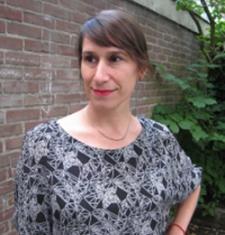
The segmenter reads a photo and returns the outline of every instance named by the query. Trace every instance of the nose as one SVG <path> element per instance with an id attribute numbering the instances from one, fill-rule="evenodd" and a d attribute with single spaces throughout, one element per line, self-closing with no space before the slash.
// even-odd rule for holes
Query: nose
<path id="1" fill-rule="evenodd" d="M 95 72 L 94 77 L 95 82 L 100 84 L 105 82 L 108 81 L 109 78 L 108 67 L 106 62 L 102 60 L 100 60 L 97 65 L 96 68 Z"/>

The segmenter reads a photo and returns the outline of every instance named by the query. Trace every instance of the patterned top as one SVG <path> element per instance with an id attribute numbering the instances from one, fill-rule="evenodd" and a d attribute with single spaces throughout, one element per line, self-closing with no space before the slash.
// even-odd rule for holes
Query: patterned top
<path id="1" fill-rule="evenodd" d="M 136 140 L 127 146 L 118 149 L 108 150 L 89 146 L 72 137 L 54 120 L 39 125 L 27 133 L 25 137 L 22 154 L 17 167 L 15 201 L 16 199 L 16 223 L 20 235 L 144 235 L 164 235 L 167 226 L 169 210 L 173 204 L 183 201 L 201 182 L 201 169 L 193 165 L 190 158 L 186 156 L 173 136 L 165 126 L 145 118 L 138 118 L 143 128 Z"/>

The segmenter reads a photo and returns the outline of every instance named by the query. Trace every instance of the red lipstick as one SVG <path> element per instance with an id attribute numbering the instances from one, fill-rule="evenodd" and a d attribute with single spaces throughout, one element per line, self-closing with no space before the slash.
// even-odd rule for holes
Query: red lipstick
<path id="1" fill-rule="evenodd" d="M 94 94 L 97 96 L 105 96 L 103 97 L 108 96 L 112 93 L 113 93 L 113 90 L 103 89 L 93 89 Z"/>

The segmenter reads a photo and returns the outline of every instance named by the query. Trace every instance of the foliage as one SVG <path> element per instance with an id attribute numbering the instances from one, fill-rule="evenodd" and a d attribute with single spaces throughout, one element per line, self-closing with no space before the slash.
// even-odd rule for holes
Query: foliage
<path id="1" fill-rule="evenodd" d="M 185 78 L 179 77 L 166 71 L 165 67 L 161 65 L 155 65 L 156 70 L 163 79 L 176 85 L 182 91 L 182 95 L 179 101 L 171 107 L 167 105 L 157 105 L 153 111 L 153 118 L 167 125 L 177 137 L 179 142 L 187 153 L 195 162 L 203 167 L 204 171 L 204 175 L 202 187 L 202 194 L 200 200 L 200 205 L 205 215 L 213 215 L 215 208 L 220 204 L 224 203 L 225 189 L 225 51 L 224 47 L 225 31 L 225 21 L 223 14 L 225 11 L 225 0 L 200 0 L 200 4 L 193 0 L 177 0 L 177 9 L 188 11 L 195 23 L 198 29 L 197 39 L 199 40 L 200 47 L 203 57 L 195 63 L 186 67 Z M 199 17 L 203 12 L 207 15 L 209 23 L 209 29 L 206 33 L 202 30 Z"/>

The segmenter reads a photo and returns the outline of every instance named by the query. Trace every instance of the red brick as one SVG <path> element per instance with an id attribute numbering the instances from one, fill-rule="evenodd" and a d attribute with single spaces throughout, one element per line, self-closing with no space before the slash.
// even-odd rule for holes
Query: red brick
<path id="1" fill-rule="evenodd" d="M 41 121 L 30 121 L 25 123 L 25 132 L 26 132 L 32 128 L 43 122 L 43 120 L 39 120 Z"/>
<path id="2" fill-rule="evenodd" d="M 80 94 L 57 94 L 56 96 L 55 103 L 58 104 L 68 104 L 78 102 L 80 101 Z"/>
<path id="3" fill-rule="evenodd" d="M 13 6 L 20 7 L 23 9 L 28 9 L 33 11 L 40 12 L 41 10 L 41 3 L 40 1 L 32 0 L 7 0 L 7 2 L 8 4 Z"/>
<path id="4" fill-rule="evenodd" d="M 40 117 L 40 110 L 38 109 L 20 109 L 16 110 L 12 110 L 6 111 L 6 119 L 8 123 L 13 122 L 23 121 L 32 120 L 38 120 Z"/>
<path id="5" fill-rule="evenodd" d="M 39 89 L 39 84 L 37 82 L 33 82 L 15 81 L 11 81 L 7 82 L 4 82 L 3 85 L 3 91 L 6 95 L 8 92 L 8 94 L 29 93 L 38 93 Z"/>
<path id="6" fill-rule="evenodd" d="M 15 229 L 6 235 L 18 235 L 17 230 L 16 232 L 16 228 L 13 228 Z M 14 225 L 13 223 L 12 227 L 16 226 Z"/>
<path id="7" fill-rule="evenodd" d="M 52 51 L 50 51 L 51 47 L 50 44 L 48 42 L 44 42 L 31 40 L 25 40 L 25 49 L 26 51 L 41 52 L 46 52 L 48 53 Z"/>
<path id="8" fill-rule="evenodd" d="M 25 107 L 29 106 L 40 105 L 52 105 L 53 103 L 53 96 L 51 95 L 26 95 L 28 96 L 24 97 L 24 105 Z"/>
<path id="9" fill-rule="evenodd" d="M 7 195 L 7 204 L 10 208 L 11 207 L 13 206 L 15 202 L 14 197 L 14 192 L 10 193 Z"/>
<path id="10" fill-rule="evenodd" d="M 0 168 L 9 167 L 10 167 L 10 170 L 12 166 L 12 162 L 15 162 L 17 160 L 21 153 L 21 151 L 12 151 L 14 152 L 10 152 L 5 154 L 0 154 Z"/>
<path id="11" fill-rule="evenodd" d="M 0 167 L 6 167 L 10 166 L 10 157 L 12 156 L 11 152 L 10 154 L 0 154 Z"/>
<path id="12" fill-rule="evenodd" d="M 42 3 L 44 4 L 43 9 L 43 13 L 47 15 L 53 16 L 57 18 L 69 20 L 70 18 L 70 13 L 60 6 L 58 4 L 57 6 L 52 4 L 46 3 Z"/>
<path id="13" fill-rule="evenodd" d="M 21 137 L 12 137 L 14 138 L 6 139 L 5 141 L 6 151 L 14 150 L 16 149 L 20 149 L 21 147 L 22 142 L 23 138 Z"/>
<path id="14" fill-rule="evenodd" d="M 80 72 L 78 70 L 70 69 L 68 70 L 57 70 L 56 73 L 55 79 L 61 81 L 70 80 L 74 81 L 75 80 L 79 80 Z"/>
<path id="15" fill-rule="evenodd" d="M 0 125 L 0 137 L 6 137 L 10 136 L 21 135 L 22 133 L 22 125 L 20 124 L 6 124 L 4 125 Z"/>
<path id="16" fill-rule="evenodd" d="M 94 2 L 94 7 L 97 8 L 101 8 L 99 9 L 106 8 L 107 8 L 108 4 L 107 6 L 107 1 L 103 0 L 99 0 Z M 85 4 L 85 7 L 87 4 L 87 7 L 91 8 L 89 7 L 93 6 L 93 0 L 84 0 L 86 1 L 81 2 Z M 69 0 L 62 0 L 62 2 L 67 1 Z"/>
<path id="17" fill-rule="evenodd" d="M 0 124 L 4 123 L 5 115 L 4 114 L 5 112 L 4 111 L 0 111 Z"/>
<path id="18" fill-rule="evenodd" d="M 178 57 L 170 56 L 169 55 L 168 60 L 171 64 L 172 63 L 176 64 L 179 63 L 180 59 Z"/>
<path id="19" fill-rule="evenodd" d="M 4 53 L 2 52 L 0 52 L 0 64 L 3 64 L 4 62 Z"/>
<path id="20" fill-rule="evenodd" d="M 45 55 L 41 56 L 41 67 L 46 68 L 71 68 L 71 62 L 68 58 L 52 55 Z"/>
<path id="21" fill-rule="evenodd" d="M 48 118 L 59 117 L 64 116 L 68 113 L 68 109 L 64 106 L 60 106 L 58 107 L 50 107 L 49 110 L 46 111 L 42 110 L 42 117 L 44 118 Z"/>
<path id="22" fill-rule="evenodd" d="M 0 33 L 4 33 L 5 31 L 6 26 L 5 28 L 5 22 L 1 21 L 0 22 Z"/>
<path id="23" fill-rule="evenodd" d="M 9 230 L 9 226 L 7 220 L 6 222 L 0 223 L 0 234 L 6 234 Z"/>
<path id="24" fill-rule="evenodd" d="M 77 34 L 76 36 L 72 35 L 70 37 L 70 45 L 71 45 L 75 48 L 76 48 L 77 42 Z M 76 55 L 77 57 L 77 52 L 75 49 Z"/>
<path id="25" fill-rule="evenodd" d="M 75 93 L 73 92 L 78 91 L 79 93 L 80 85 L 80 84 L 74 80 L 74 82 L 54 82 L 52 85 L 52 92 L 55 93 L 63 92 L 64 93 Z M 62 79 L 61 81 L 63 81 Z"/>
<path id="26" fill-rule="evenodd" d="M 57 54 L 66 56 L 70 56 L 74 57 L 75 55 L 75 48 L 73 47 L 62 45 L 58 45 L 54 48 L 54 52 Z"/>
<path id="27" fill-rule="evenodd" d="M 58 0 L 42 0 L 44 1 L 52 3 L 58 3 Z"/>
<path id="28" fill-rule="evenodd" d="M 165 39 L 159 39 L 161 38 L 157 39 L 157 43 L 160 47 L 165 48 L 170 48 L 171 47 L 171 43 Z"/>
<path id="29" fill-rule="evenodd" d="M 14 38 L 5 36 L 0 36 L 0 48 L 6 49 L 17 50 L 21 50 L 23 45 L 23 43 L 21 39 Z"/>
<path id="30" fill-rule="evenodd" d="M 39 66 L 40 64 L 40 56 L 32 54 L 27 54 L 23 52 L 7 52 L 5 56 L 6 56 L 6 63 L 9 64 L 17 65 L 32 66 Z"/>
<path id="31" fill-rule="evenodd" d="M 61 3 L 63 7 L 67 7 L 67 8 L 72 10 L 75 11 L 75 14 L 79 13 L 84 12 L 86 13 L 86 17 L 87 19 L 87 14 L 90 15 L 92 15 L 94 10 L 92 5 L 87 4 L 83 4 L 83 1 L 81 1 L 77 2 L 79 1 L 74 2 L 76 1 L 66 0 L 61 0 Z"/>
<path id="32" fill-rule="evenodd" d="M 79 79 L 79 73 L 77 59 L 74 53 L 74 49 L 80 24 L 93 13 L 99 9 L 111 6 L 116 7 L 124 6 L 129 10 L 134 10 L 136 15 L 141 15 L 143 24 L 146 25 L 149 44 L 149 53 L 153 52 L 155 58 L 160 62 L 168 56 L 180 58 L 179 65 L 192 60 L 195 55 L 193 51 L 194 46 L 189 43 L 192 37 L 187 34 L 175 32 L 175 27 L 161 19 L 159 24 L 156 20 L 143 21 L 144 15 L 139 14 L 142 10 L 136 11 L 140 7 L 129 4 L 121 4 L 120 0 L 107 1 L 103 0 L 94 1 L 88 0 L 83 1 L 63 0 L 0 0 L 5 9 L 16 10 L 20 16 L 17 21 L 21 21 L 21 11 L 23 15 L 22 19 L 26 27 L 19 28 L 15 32 L 13 36 L 9 34 L 4 34 L 8 22 L 16 20 L 11 18 L 16 18 L 13 14 L 3 18 L 0 22 L 0 35 L 23 40 L 23 52 L 13 53 L 5 50 L 0 53 L 0 64 L 6 63 L 5 68 L 1 64 L 0 73 L 0 98 L 0 103 L 3 108 L 0 112 L 0 123 L 6 123 L 5 118 L 8 106 L 11 109 L 16 106 L 30 110 L 32 106 L 40 106 L 40 119 L 33 121 L 28 120 L 21 123 L 21 133 L 23 126 L 28 129 L 50 118 L 62 116 L 68 113 L 78 110 L 86 104 L 82 94 L 76 90 L 81 87 Z M 150 85 L 146 82 L 141 85 L 138 90 L 141 97 L 137 99 L 137 103 L 141 105 L 135 108 L 137 112 L 149 114 L 156 101 L 163 100 L 162 96 L 169 95 L 168 101 L 171 102 L 170 90 L 165 90 L 166 84 L 159 88 L 164 90 L 160 92 L 154 83 Z M 8 177 L 13 177 L 15 173 L 15 168 L 19 153 L 19 142 L 17 141 L 23 133 L 16 136 L 6 133 L 9 137 L 3 137 L 0 143 L 0 170 L 2 166 L 11 169 Z M 29 89 L 18 85 L 28 81 L 39 83 L 41 94 L 29 94 Z M 8 193 L 4 194 L 5 206 L 2 206 L 2 200 L 0 200 L 0 211 L 14 204 L 12 189 Z M 15 235 L 16 233 L 11 224 L 8 220 L 9 231 L 5 232 L 4 222 L 0 223 L 3 226 L 2 231 L 0 226 L 0 234 Z M 42 30 L 42 36 L 38 35 L 37 40 L 28 30 L 35 28 Z M 170 36 L 165 43 L 165 33 L 160 32 L 160 27 L 164 22 L 164 28 L 169 27 L 168 31 L 164 30 Z M 8 47 L 3 45 L 3 49 L 17 50 L 14 44 Z M 56 92 L 55 96 L 56 100 L 49 96 L 50 91 Z M 176 64 L 165 62 L 174 69 Z M 153 48 L 157 46 L 162 49 L 160 52 Z M 184 53 L 177 53 L 177 49 L 182 50 Z M 168 44 L 172 48 L 165 48 L 167 42 Z M 11 96 L 3 94 L 7 91 Z M 2 179 L 6 177 L 3 172 Z M 8 218 L 5 214 L 2 218 Z M 11 8 L 5 5 L 10 4 Z M 160 36 L 160 41 L 156 38 Z M 177 40 L 177 45 L 173 42 Z M 17 79 L 17 83 L 12 82 Z M 152 99 L 148 99 L 151 94 Z M 58 101 L 62 105 L 57 104 Z M 6 149 L 7 153 L 3 153 Z"/>
<path id="33" fill-rule="evenodd" d="M 54 42 L 64 44 L 69 44 L 70 40 L 70 36 L 71 35 L 60 32 L 56 32 L 48 30 L 44 29 L 46 30 L 43 30 L 43 40 L 47 40 L 49 42 Z"/>
<path id="34" fill-rule="evenodd" d="M 6 204 L 5 199 L 4 202 L 0 196 L 0 211 L 4 210 L 2 209 L 6 207 L 4 204 Z"/>
<path id="35" fill-rule="evenodd" d="M 4 168 L 0 169 L 0 182 L 2 182 L 8 179 L 9 177 L 9 169 L 7 168 Z"/>
<path id="36" fill-rule="evenodd" d="M 23 70 L 18 68 L 10 67 L 1 67 L 0 70 L 0 78 L 4 80 L 11 80 L 9 79 L 19 80 L 23 78 Z"/>
<path id="37" fill-rule="evenodd" d="M 167 56 L 164 54 L 157 54 L 157 60 L 161 61 L 159 62 L 163 62 L 167 61 Z"/>
<path id="38" fill-rule="evenodd" d="M 55 24 L 55 20 L 51 17 L 44 15 L 40 15 L 29 12 L 24 12 L 24 22 L 25 22 L 36 25 L 42 26 L 42 27 L 54 29 Z"/>
<path id="39" fill-rule="evenodd" d="M 15 176 L 15 169 L 19 158 L 21 154 L 21 150 L 17 152 L 12 156 L 10 158 L 10 173 L 11 173 L 10 177 L 14 178 Z"/>
<path id="40" fill-rule="evenodd" d="M 3 144 L 4 143 L 0 142 L 0 153 L 4 152 L 3 151 Z"/>
<path id="41" fill-rule="evenodd" d="M 81 24 L 83 24 L 83 23 L 88 17 L 88 15 L 83 12 L 87 12 L 85 11 L 72 11 L 74 12 L 70 12 L 70 21 Z M 92 11 L 91 16 L 93 13 Z"/>
<path id="42" fill-rule="evenodd" d="M 0 213 L 0 221 L 4 221 L 10 219 L 14 212 L 14 208 L 10 208 L 1 212 Z M 1 189 L 0 187 L 0 191 L 1 193 Z"/>
<path id="43" fill-rule="evenodd" d="M 9 177 L 7 178 L 13 178 L 14 180 L 15 176 L 14 178 L 15 174 L 13 173 L 16 173 L 16 167 L 11 167 L 12 157 L 10 160 L 10 167 L 8 171 Z M 21 153 L 21 148 L 20 150 L 20 154 L 19 155 L 15 157 L 15 158 L 17 162 L 20 157 Z M 14 159 L 13 160 L 14 162 Z"/>
<path id="44" fill-rule="evenodd" d="M 5 119 L 5 111 L 0 111 L 0 124 L 3 124 Z"/>
<path id="45" fill-rule="evenodd" d="M 42 68 L 35 68 L 31 67 L 33 68 L 26 67 L 25 69 L 24 67 L 24 79 L 29 80 L 36 80 L 40 81 L 41 80 L 49 80 L 54 79 L 55 75 L 54 71 Z"/>
<path id="46" fill-rule="evenodd" d="M 1 18 L 17 21 L 22 21 L 22 12 L 20 10 L 16 10 L 6 6 L 1 5 L 0 8 L 0 18 Z"/>
<path id="47" fill-rule="evenodd" d="M 0 196 L 10 192 L 14 189 L 14 182 L 11 180 L 8 181 L 0 183 Z M 7 217 L 7 213 L 6 215 L 2 215 L 0 212 L 0 221 L 3 221 L 1 220 L 5 217 L 3 216 Z"/>
<path id="48" fill-rule="evenodd" d="M 67 8 L 70 9 L 77 9 L 77 8 L 79 4 L 79 3 L 74 1 L 68 0 L 60 0 L 60 2 L 62 6 Z"/>
<path id="49" fill-rule="evenodd" d="M 74 68 L 79 69 L 80 69 L 80 66 L 77 58 L 72 58 L 71 61 L 70 67 L 74 69 Z"/>
<path id="50" fill-rule="evenodd" d="M 22 106 L 23 104 L 23 97 L 20 95 L 1 95 L 0 98 L 0 107 L 2 108 L 11 107 L 15 107 Z"/>
<path id="51" fill-rule="evenodd" d="M 41 37 L 41 29 L 33 26 L 30 26 L 18 23 L 13 22 L 9 22 L 8 24 L 7 22 L 7 27 L 8 33 L 25 37 L 40 39 Z"/>
<path id="52" fill-rule="evenodd" d="M 51 80 L 47 81 L 49 80 L 44 80 L 46 81 L 40 82 L 40 88 L 39 86 L 40 90 L 41 95 L 42 94 L 46 94 L 46 95 L 50 93 L 51 93 L 52 89 L 52 85 L 53 81 Z"/>
<path id="53" fill-rule="evenodd" d="M 79 30 L 80 26 L 76 23 L 71 22 L 60 20 L 56 20 L 56 29 L 62 31 L 74 34 L 78 34 L 80 29 Z"/>

